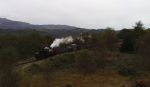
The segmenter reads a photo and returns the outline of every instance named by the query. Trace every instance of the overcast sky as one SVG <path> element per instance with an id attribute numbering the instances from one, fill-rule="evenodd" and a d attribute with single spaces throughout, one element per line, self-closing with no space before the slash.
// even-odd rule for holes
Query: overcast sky
<path id="1" fill-rule="evenodd" d="M 62 24 L 69 25 L 86 28 L 101 28 L 112 27 L 118 29 L 125 28 L 123 27 L 130 28 L 133 26 L 135 22 L 141 20 L 145 25 L 145 27 L 150 27 L 150 0 L 0 0 L 0 17 L 5 17 L 14 20 L 27 22 L 35 24 Z"/>

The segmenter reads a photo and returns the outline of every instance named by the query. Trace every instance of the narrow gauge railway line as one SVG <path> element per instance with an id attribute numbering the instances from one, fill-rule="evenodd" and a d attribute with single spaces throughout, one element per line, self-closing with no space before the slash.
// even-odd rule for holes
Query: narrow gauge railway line
<path id="1" fill-rule="evenodd" d="M 87 45 L 77 46 L 71 45 L 73 46 L 69 46 L 65 48 L 57 48 L 48 50 L 46 49 L 47 50 L 43 49 L 39 51 L 34 54 L 34 57 L 32 57 L 29 59 L 24 60 L 19 62 L 16 64 L 14 65 L 17 66 L 28 64 L 34 62 L 40 61 L 48 58 L 51 57 L 62 54 L 66 53 L 73 52 L 84 49 L 96 48 L 98 46 L 96 45 Z"/>
<path id="2" fill-rule="evenodd" d="M 17 66 L 24 65 L 30 63 L 38 61 L 34 58 L 36 57 L 32 57 L 29 59 L 23 60 L 16 63 L 15 66 Z"/>

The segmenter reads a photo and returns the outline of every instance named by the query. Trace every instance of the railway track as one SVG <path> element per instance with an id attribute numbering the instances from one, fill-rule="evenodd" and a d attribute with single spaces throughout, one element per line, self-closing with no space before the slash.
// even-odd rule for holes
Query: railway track
<path id="1" fill-rule="evenodd" d="M 68 53 L 68 52 L 73 52 L 73 51 L 68 51 L 68 52 L 62 52 L 54 55 L 52 55 L 45 58 L 42 58 L 42 59 L 37 59 L 35 57 L 32 57 L 30 59 L 27 59 L 19 62 L 17 64 L 15 64 L 15 66 L 20 66 L 20 65 L 24 65 L 29 63 L 33 63 L 33 62 L 40 61 L 48 58 L 48 57 L 53 57 L 53 56 L 60 55 L 60 54 Z M 87 46 L 87 47 L 84 47 L 84 49 L 95 48 L 95 47 L 98 47 L 94 45 L 94 46 L 89 47 Z M 78 49 L 74 51 L 77 51 L 82 49 Z M 82 48 L 83 49 L 83 48 Z"/>
<path id="2" fill-rule="evenodd" d="M 22 60 L 24 61 L 16 62 L 18 63 L 14 65 L 17 66 L 18 66 L 30 63 L 37 61 L 39 61 L 34 58 L 36 57 L 32 57 L 30 59 Z"/>

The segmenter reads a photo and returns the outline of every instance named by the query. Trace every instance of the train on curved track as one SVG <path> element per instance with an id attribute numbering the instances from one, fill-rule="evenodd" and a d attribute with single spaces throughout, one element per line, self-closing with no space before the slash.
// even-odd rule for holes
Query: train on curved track
<path id="1" fill-rule="evenodd" d="M 34 56 L 36 60 L 39 60 L 47 58 L 51 56 L 53 56 L 64 53 L 76 51 L 82 49 L 90 48 L 95 47 L 95 45 L 91 45 L 79 44 L 81 45 L 75 44 L 69 44 L 65 46 L 60 47 L 62 46 L 58 47 L 51 48 L 47 47 L 46 47 L 36 52 L 35 52 Z"/>
<path id="2" fill-rule="evenodd" d="M 91 44 L 67 44 L 69 45 L 59 46 L 61 47 L 56 47 L 52 48 L 46 47 L 34 53 L 34 57 L 33 57 L 29 59 L 27 59 L 23 61 L 21 61 L 14 65 L 16 65 L 17 66 L 30 63 L 41 60 L 46 59 L 46 58 L 61 54 L 70 52 L 77 51 L 83 49 L 85 49 L 94 48 L 98 46 L 94 44 L 95 45 Z"/>

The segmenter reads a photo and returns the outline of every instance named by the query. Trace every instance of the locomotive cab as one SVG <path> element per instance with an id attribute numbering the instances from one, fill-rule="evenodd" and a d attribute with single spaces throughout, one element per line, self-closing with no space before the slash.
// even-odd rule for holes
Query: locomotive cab
<path id="1" fill-rule="evenodd" d="M 36 51 L 34 55 L 37 60 L 42 60 L 40 59 L 46 58 L 50 56 L 50 49 L 43 49 L 39 50 L 37 53 Z"/>

